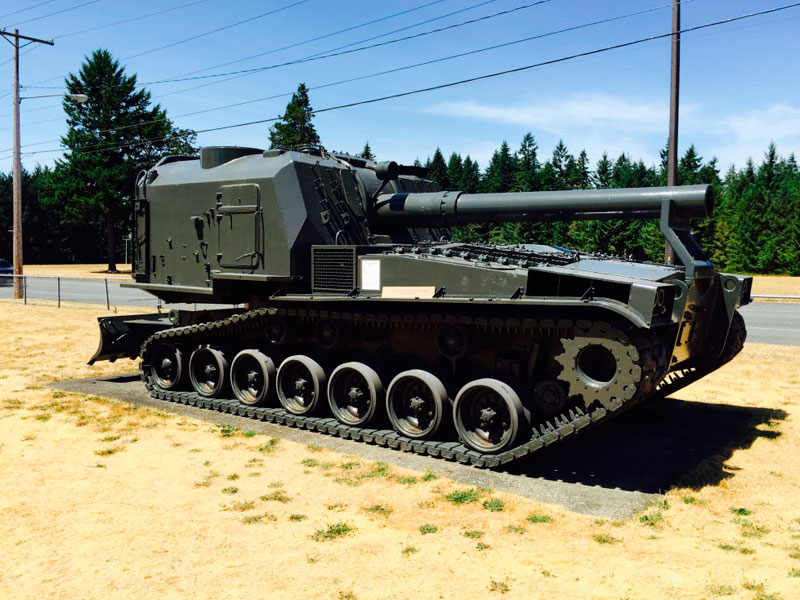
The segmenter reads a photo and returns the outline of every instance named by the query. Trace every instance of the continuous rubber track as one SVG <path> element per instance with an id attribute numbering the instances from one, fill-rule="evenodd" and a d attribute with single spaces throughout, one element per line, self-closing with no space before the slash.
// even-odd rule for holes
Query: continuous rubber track
<path id="1" fill-rule="evenodd" d="M 575 327 L 585 327 L 585 323 L 561 320 L 557 322 L 513 319 L 485 319 L 439 315 L 404 315 L 344 313 L 298 309 L 273 309 L 262 308 L 241 313 L 218 321 L 174 328 L 156 333 L 142 344 L 141 376 L 152 396 L 158 399 L 305 429 L 349 439 L 459 462 L 481 468 L 494 468 L 523 457 L 574 435 L 652 397 L 672 393 L 714 369 L 689 369 L 671 373 L 662 381 L 664 368 L 663 347 L 654 332 L 640 331 L 631 338 L 642 356 L 647 358 L 642 361 L 641 391 L 628 401 L 615 402 L 612 410 L 600 407 L 587 411 L 575 407 L 533 428 L 529 440 L 505 452 L 494 454 L 481 454 L 456 441 L 430 441 L 407 438 L 390 429 L 357 428 L 345 425 L 330 417 L 297 416 L 281 408 L 243 405 L 236 399 L 209 398 L 192 391 L 168 391 L 157 386 L 149 377 L 149 349 L 155 341 L 196 345 L 234 339 L 239 334 L 249 333 L 264 327 L 266 318 L 273 315 L 304 318 L 346 319 L 381 327 L 412 326 L 416 323 L 440 323 L 457 322 L 464 325 L 483 325 L 495 328 L 557 329 L 565 334 Z"/>

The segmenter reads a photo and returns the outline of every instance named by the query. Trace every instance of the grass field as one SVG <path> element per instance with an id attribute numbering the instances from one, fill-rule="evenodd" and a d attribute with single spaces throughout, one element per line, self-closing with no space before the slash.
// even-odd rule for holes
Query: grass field
<path id="1" fill-rule="evenodd" d="M 307 446 L 101 398 L 61 392 L 42 387 L 52 381 L 132 370 L 132 361 L 85 365 L 96 345 L 96 307 L 51 308 L 0 301 L 4 325 L 0 385 L 0 592 L 0 598 L 327 598 L 338 600 L 501 597 L 508 598 L 724 598 L 788 600 L 800 597 L 800 405 L 800 362 L 795 348 L 749 344 L 736 360 L 708 378 L 680 392 L 681 400 L 771 410 L 769 421 L 755 420 L 720 453 L 684 475 L 682 482 L 641 514 L 622 521 L 599 519 L 505 493 L 457 485 L 436 471 L 416 472 L 341 454 L 316 446 Z"/>
<path id="2" fill-rule="evenodd" d="M 107 273 L 107 264 L 74 264 L 52 265 L 33 265 L 24 265 L 24 271 L 25 275 L 40 276 L 86 277 L 113 278 L 120 278 L 128 280 L 131 278 L 131 265 L 127 264 L 118 264 L 117 266 L 119 273 Z"/>

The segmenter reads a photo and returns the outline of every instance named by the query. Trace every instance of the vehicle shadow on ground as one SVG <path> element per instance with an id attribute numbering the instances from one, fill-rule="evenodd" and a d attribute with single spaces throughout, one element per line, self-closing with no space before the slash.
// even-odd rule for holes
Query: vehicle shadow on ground
<path id="1" fill-rule="evenodd" d="M 735 469 L 724 465 L 735 449 L 749 448 L 757 438 L 778 438 L 779 430 L 769 429 L 788 416 L 783 410 L 707 403 L 668 398 L 651 401 L 573 439 L 543 450 L 510 465 L 507 469 L 509 473 L 560 481 L 649 493 L 662 493 L 674 486 L 698 489 L 710 485 L 715 485 L 735 474 Z"/>

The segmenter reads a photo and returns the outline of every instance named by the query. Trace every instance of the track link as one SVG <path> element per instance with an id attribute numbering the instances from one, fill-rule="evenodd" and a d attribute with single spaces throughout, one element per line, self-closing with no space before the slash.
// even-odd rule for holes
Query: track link
<path id="1" fill-rule="evenodd" d="M 274 315 L 301 318 L 347 320 L 366 326 L 389 327 L 411 327 L 420 325 L 450 323 L 488 327 L 498 331 L 526 329 L 533 333 L 554 330 L 561 336 L 573 334 L 576 324 L 570 320 L 490 318 L 433 314 L 413 315 L 354 313 L 285 308 L 261 308 L 234 315 L 218 321 L 174 328 L 156 333 L 143 343 L 141 351 L 141 376 L 153 398 L 314 431 L 340 437 L 448 460 L 481 468 L 496 468 L 568 438 L 644 400 L 656 390 L 651 382 L 629 400 L 615 403 L 613 410 L 599 406 L 588 412 L 576 406 L 533 428 L 529 440 L 505 452 L 489 455 L 479 453 L 456 441 L 443 442 L 410 439 L 391 429 L 356 428 L 345 425 L 330 417 L 297 416 L 281 408 L 247 406 L 234 399 L 209 398 L 192 391 L 168 391 L 157 386 L 149 377 L 149 351 L 153 343 L 162 341 L 195 345 L 219 341 L 264 328 L 266 319 Z M 640 354 L 650 358 L 642 362 L 644 382 L 663 375 L 663 347 L 654 332 L 643 332 L 632 337 Z M 585 327 L 586 321 L 576 323 Z"/>

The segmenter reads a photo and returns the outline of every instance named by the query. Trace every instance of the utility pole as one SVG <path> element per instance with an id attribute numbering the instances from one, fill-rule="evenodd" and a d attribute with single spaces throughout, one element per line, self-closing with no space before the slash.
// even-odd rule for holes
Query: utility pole
<path id="1" fill-rule="evenodd" d="M 681 0 L 672 0 L 672 31 L 671 54 L 670 113 L 667 165 L 667 186 L 678 186 L 677 168 L 678 158 L 678 131 L 679 109 L 679 85 L 680 63 L 680 10 Z M 674 264 L 674 254 L 671 246 L 666 242 L 665 249 L 665 263 Z"/>
<path id="2" fill-rule="evenodd" d="M 29 43 L 40 43 L 54 46 L 53 40 L 43 40 L 22 35 L 15 29 L 13 34 L 4 30 L 0 30 L 0 35 L 14 46 L 13 116 L 13 253 L 14 285 L 14 299 L 22 299 L 23 291 L 23 284 L 21 276 L 23 272 L 22 215 L 22 192 L 20 146 L 20 108 L 19 85 L 19 61 L 20 39 L 25 40 Z M 14 38 L 12 42 L 9 38 Z"/>

